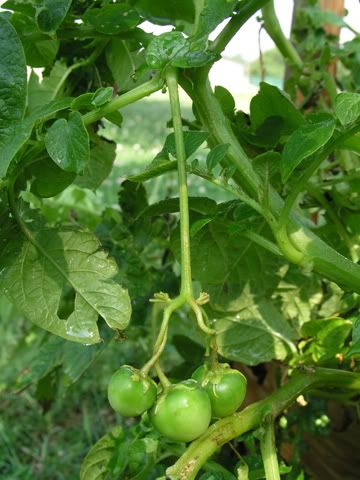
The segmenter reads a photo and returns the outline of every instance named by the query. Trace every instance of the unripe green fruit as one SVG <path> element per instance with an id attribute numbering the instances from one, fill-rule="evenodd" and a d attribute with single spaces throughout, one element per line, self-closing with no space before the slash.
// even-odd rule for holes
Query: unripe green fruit
<path id="1" fill-rule="evenodd" d="M 209 370 L 206 365 L 201 366 L 193 373 L 192 378 L 198 381 L 201 386 L 206 390 L 210 399 L 213 417 L 220 418 L 233 414 L 241 406 L 246 394 L 247 379 L 239 370 L 232 369 L 226 364 L 219 364 L 215 370 Z"/>
<path id="2" fill-rule="evenodd" d="M 211 417 L 211 406 L 209 398 L 205 390 L 201 388 L 195 380 L 189 380 L 169 386 L 159 398 L 157 402 L 150 412 L 150 418 L 155 428 L 165 437 L 171 440 L 181 442 L 189 442 L 201 436 L 207 429 L 210 423 Z"/>
<path id="3" fill-rule="evenodd" d="M 156 399 L 157 389 L 155 382 L 150 378 L 142 375 L 140 371 L 130 366 L 124 365 L 113 374 L 108 385 L 108 399 L 111 406 L 114 410 L 124 416 L 136 416 L 140 415 L 153 406 Z"/>

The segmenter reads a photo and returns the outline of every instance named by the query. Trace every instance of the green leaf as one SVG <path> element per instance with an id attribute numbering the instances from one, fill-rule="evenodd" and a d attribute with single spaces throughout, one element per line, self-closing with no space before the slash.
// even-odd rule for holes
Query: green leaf
<path id="1" fill-rule="evenodd" d="M 60 42 L 56 39 L 49 38 L 49 36 L 44 34 L 40 34 L 38 27 L 33 17 L 17 12 L 11 16 L 11 21 L 18 33 L 22 42 L 25 53 L 27 66 L 36 67 L 46 67 L 52 65 L 59 49 Z M 33 36 L 34 40 L 31 39 Z"/>
<path id="2" fill-rule="evenodd" d="M 46 148 L 50 156 L 59 167 L 66 171 L 80 173 L 84 170 L 89 160 L 89 139 L 87 131 L 83 123 L 82 117 L 79 112 L 74 112 L 69 115 L 69 121 L 63 118 L 56 120 L 48 130 L 45 137 L 45 142 Z"/>
<path id="3" fill-rule="evenodd" d="M 342 92 L 337 95 L 335 99 L 335 112 L 338 118 L 342 125 L 346 125 L 352 123 L 357 120 L 360 116 L 360 94 L 358 93 Z"/>
<path id="4" fill-rule="evenodd" d="M 101 87 L 94 93 L 92 98 L 91 100 L 91 104 L 96 107 L 99 107 L 106 104 L 112 99 L 113 95 L 113 87 Z"/>
<path id="5" fill-rule="evenodd" d="M 113 143 L 102 139 L 99 137 L 95 139 L 95 143 L 90 150 L 90 157 L 82 175 L 77 177 L 75 183 L 82 188 L 88 188 L 95 191 L 110 174 L 116 155 L 116 145 Z"/>
<path id="6" fill-rule="evenodd" d="M 318 123 L 306 124 L 299 127 L 290 137 L 284 148 L 281 159 L 281 171 L 283 182 L 287 181 L 295 169 L 295 168 L 299 166 L 304 159 L 315 153 L 329 141 L 333 134 L 335 129 L 335 123 L 334 119 L 329 119 Z"/>
<path id="7" fill-rule="evenodd" d="M 86 346 L 68 341 L 54 335 L 47 337 L 43 343 L 36 349 L 36 353 L 26 365 L 26 368 L 22 368 L 16 379 L 15 388 L 18 390 L 25 388 L 34 383 L 39 381 L 57 367 L 62 366 L 62 371 L 64 375 L 63 380 L 64 385 L 68 387 L 76 382 L 98 356 L 108 345 L 104 342 L 90 346 Z"/>
<path id="8" fill-rule="evenodd" d="M 107 64 L 110 69 L 115 82 L 116 81 L 119 91 L 126 91 L 133 88 L 141 83 L 145 82 L 148 78 L 149 74 L 149 68 L 146 63 L 144 50 L 133 50 L 129 41 L 114 38 L 106 48 L 106 58 Z"/>
<path id="9" fill-rule="evenodd" d="M 118 111 L 114 111 L 116 112 L 112 112 L 106 115 L 105 114 L 105 119 L 117 126 L 120 127 L 122 126 L 123 118 L 120 112 Z"/>
<path id="10" fill-rule="evenodd" d="M 340 147 L 350 150 L 358 154 L 360 154 L 360 134 L 356 134 L 352 136 L 348 138 L 347 138 L 340 143 L 339 146 Z"/>
<path id="11" fill-rule="evenodd" d="M 0 178 L 4 175 L 12 158 L 11 153 L 7 153 L 8 143 L 21 143 L 16 141 L 16 137 L 21 134 L 21 122 L 24 116 L 27 96 L 27 89 L 26 68 L 24 52 L 20 41 L 15 30 L 9 22 L 0 16 L 0 48 L 1 52 L 0 65 L 0 149 L 1 153 L 0 164 Z M 14 151 L 14 148 L 9 150 Z M 15 149 L 14 155 L 17 150 Z"/>
<path id="12" fill-rule="evenodd" d="M 112 329 L 124 329 L 129 322 L 131 307 L 127 292 L 112 280 L 118 271 L 115 261 L 100 249 L 99 241 L 91 233 L 86 231 L 43 229 L 39 227 L 33 235 L 38 247 L 22 236 L 16 224 L 11 221 L 5 211 L 2 220 L 3 226 L 0 239 L 0 272 L 0 287 L 3 293 L 23 314 L 40 327 L 66 339 L 81 343 L 92 344 L 100 341 L 97 324 L 98 316 L 102 317 Z M 66 287 L 74 297 L 73 305 L 66 318 L 60 318 L 59 307 Z"/>
<path id="13" fill-rule="evenodd" d="M 116 447 L 123 438 L 124 437 L 123 428 L 120 426 L 116 426 L 107 434 L 97 441 L 87 454 L 82 463 L 80 471 L 80 480 L 106 480 L 108 477 L 109 470 L 108 466 L 114 454 Z"/>
<path id="14" fill-rule="evenodd" d="M 214 90 L 215 97 L 217 98 L 225 115 L 231 118 L 234 116 L 235 107 L 236 107 L 234 98 L 233 97 L 231 93 L 225 88 L 217 85 Z"/>
<path id="15" fill-rule="evenodd" d="M 352 323 L 351 321 L 336 317 L 331 318 L 312 320 L 303 325 L 301 331 L 302 335 L 306 337 L 314 337 L 313 341 L 306 352 L 310 353 L 315 361 L 333 358 L 335 357 L 337 353 L 340 353 L 345 341 L 349 335 L 352 327 Z"/>
<path id="16" fill-rule="evenodd" d="M 72 100 L 68 98 L 64 98 L 59 100 L 56 100 L 36 109 L 20 123 L 12 125 L 12 135 L 3 143 L 2 157 L 0 165 L 0 177 L 6 175 L 10 163 L 16 154 L 29 138 L 36 122 L 39 121 L 44 120 L 50 117 L 55 113 L 61 110 L 68 108 Z"/>
<path id="17" fill-rule="evenodd" d="M 36 19 L 39 27 L 42 31 L 50 34 L 54 34 L 61 24 L 65 18 L 71 5 L 71 0 L 38 0 L 36 4 Z"/>
<path id="18" fill-rule="evenodd" d="M 186 158 L 190 157 L 194 152 L 205 142 L 209 135 L 207 132 L 201 131 L 184 131 L 184 139 Z M 164 147 L 163 152 L 170 154 L 174 157 L 176 157 L 176 153 L 175 136 L 172 132 L 166 139 Z"/>
<path id="19" fill-rule="evenodd" d="M 136 3 L 137 7 L 141 10 L 142 15 L 153 23 L 163 25 L 170 23 L 177 24 L 180 22 L 184 22 L 193 23 L 194 19 L 194 7 L 193 0 L 157 0 L 156 2 L 153 0 L 138 0 Z"/>
<path id="20" fill-rule="evenodd" d="M 211 222 L 202 227 L 198 233 L 192 237 L 191 248 L 192 270 L 193 278 L 201 283 L 203 290 L 210 294 L 211 306 L 217 310 L 224 311 L 238 311 L 246 303 L 249 295 L 268 295 L 273 291 L 280 279 L 277 273 L 279 266 L 279 257 L 270 253 L 244 236 L 237 223 L 236 229 L 232 229 L 227 220 L 220 218 L 225 215 L 220 212 L 218 216 Z M 176 257 L 180 260 L 180 251 L 179 232 L 176 228 L 171 237 L 171 247 Z M 256 219 L 257 226 L 260 220 Z M 247 228 L 244 223 L 243 230 Z M 251 222 L 255 223 L 252 217 Z"/>
<path id="21" fill-rule="evenodd" d="M 206 161 L 207 168 L 210 173 L 225 157 L 229 148 L 230 144 L 218 144 L 212 149 L 211 150 L 208 155 Z"/>
<path id="22" fill-rule="evenodd" d="M 211 52 L 206 51 L 206 45 L 202 42 L 195 42 L 188 39 L 181 32 L 175 31 L 167 32 L 153 38 L 146 50 L 146 60 L 150 68 L 161 69 L 170 64 L 177 67 L 186 68 L 199 67 L 205 65 L 215 58 Z"/>
<path id="23" fill-rule="evenodd" d="M 288 348 L 294 349 L 292 341 L 296 337 L 295 333 L 283 317 L 269 301 L 261 300 L 255 303 L 249 304 L 236 314 L 226 316 L 225 318 L 216 318 L 216 316 L 212 316 L 215 321 L 215 326 L 217 333 L 217 343 L 220 354 L 229 360 L 242 362 L 248 365 L 254 365 L 275 359 L 282 360 L 286 358 L 288 352 Z"/>
<path id="24" fill-rule="evenodd" d="M 56 92 L 58 93 L 58 97 L 62 97 L 63 89 L 58 87 L 63 77 L 66 76 L 67 67 L 64 63 L 57 61 L 46 76 L 43 72 L 43 77 L 41 81 L 34 71 L 31 72 L 28 85 L 28 113 L 31 115 L 32 111 L 52 101 Z"/>
<path id="25" fill-rule="evenodd" d="M 238 0 L 201 0 L 202 8 L 199 18 L 196 32 L 196 36 L 206 36 L 214 30 L 221 22 L 232 14 L 236 5 L 238 4 Z"/>
<path id="26" fill-rule="evenodd" d="M 83 17 L 84 21 L 94 27 L 98 32 L 109 35 L 117 34 L 131 29 L 137 26 L 141 19 L 138 13 L 133 9 L 127 5 L 123 4 L 109 4 L 99 8 L 89 8 Z"/>
<path id="27" fill-rule="evenodd" d="M 268 117 L 279 117 L 283 119 L 284 123 L 283 134 L 287 134 L 290 133 L 299 127 L 304 121 L 302 114 L 298 111 L 286 94 L 276 87 L 261 81 L 259 93 L 251 99 L 250 108 L 251 124 L 253 129 L 256 130 Z"/>
<path id="28" fill-rule="evenodd" d="M 28 176 L 29 178 L 33 177 L 34 179 L 31 185 L 31 192 L 41 198 L 47 198 L 52 197 L 60 193 L 75 180 L 76 174 L 71 172 L 67 172 L 58 167 L 48 156 L 32 164 L 28 169 Z"/>

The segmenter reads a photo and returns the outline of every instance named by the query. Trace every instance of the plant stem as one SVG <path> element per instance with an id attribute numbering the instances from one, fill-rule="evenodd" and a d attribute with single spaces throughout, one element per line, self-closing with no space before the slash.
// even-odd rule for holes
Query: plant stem
<path id="1" fill-rule="evenodd" d="M 280 480 L 279 466 L 277 457 L 276 448 L 274 426 L 274 418 L 270 415 L 264 418 L 263 426 L 264 432 L 260 440 L 260 448 L 265 470 L 266 480 Z"/>
<path id="2" fill-rule="evenodd" d="M 170 480 L 195 480 L 197 474 L 207 459 L 217 451 L 221 446 L 242 434 L 257 427 L 269 413 L 274 418 L 295 401 L 298 396 L 313 387 L 328 387 L 343 388 L 358 394 L 360 387 L 360 374 L 332 369 L 308 368 L 305 373 L 298 373 L 286 384 L 263 400 L 257 402 L 247 407 L 242 411 L 218 421 L 214 424 L 198 439 L 194 441 L 180 458 L 172 467 L 168 468 L 166 474 Z"/>
<path id="3" fill-rule="evenodd" d="M 157 76 L 141 85 L 113 99 L 101 108 L 91 111 L 83 115 L 83 121 L 86 126 L 97 121 L 105 116 L 141 99 L 161 89 L 163 85 L 163 82 L 161 78 Z"/>
<path id="4" fill-rule="evenodd" d="M 163 371 L 160 365 L 159 361 L 158 360 L 155 364 L 155 368 L 157 373 L 157 375 L 163 388 L 165 389 L 171 385 L 171 383 Z"/>
<path id="5" fill-rule="evenodd" d="M 244 151 L 233 131 L 230 123 L 224 114 L 208 83 L 207 75 L 202 75 L 200 71 L 196 74 L 189 78 L 181 77 L 181 84 L 187 94 L 191 97 L 198 112 L 203 128 L 211 134 L 211 138 L 217 143 L 231 143 L 227 153 L 226 161 L 230 162 L 237 167 L 237 172 L 233 179 L 253 200 L 260 201 L 259 194 L 262 189 L 262 180 L 253 169 L 251 162 Z M 285 239 L 289 248 L 293 247 L 295 251 L 304 252 L 309 259 L 314 270 L 327 278 L 352 291 L 360 293 L 360 266 L 340 254 L 317 236 L 306 225 L 306 220 L 301 212 L 290 212 Z M 272 214 L 266 218 L 273 231 L 277 228 L 272 219 L 278 219 L 284 205 L 283 200 L 275 189 L 269 184 L 269 210 Z"/>
<path id="6" fill-rule="evenodd" d="M 260 9 L 270 1 L 268 0 L 249 0 L 251 1 L 241 2 L 238 8 L 238 13 L 234 15 L 211 45 L 210 49 L 219 54 L 224 50 L 227 45 L 236 34 L 242 26 L 246 23 L 248 19 L 252 16 Z"/>
<path id="7" fill-rule="evenodd" d="M 190 246 L 190 237 L 189 214 L 186 163 L 186 156 L 182 124 L 180 104 L 178 92 L 178 86 L 177 71 L 173 68 L 169 68 L 166 73 L 166 80 L 168 87 L 175 138 L 176 151 L 178 170 L 179 199 L 180 205 L 180 225 L 181 247 L 181 290 L 180 294 L 188 295 L 189 297 L 193 297 L 192 288 L 191 263 Z"/>
<path id="8" fill-rule="evenodd" d="M 303 62 L 298 53 L 288 38 L 284 34 L 282 30 L 275 12 L 274 4 L 273 0 L 270 0 L 262 9 L 262 14 L 264 23 L 264 27 L 267 32 L 274 42 L 276 46 L 284 57 L 288 59 L 292 63 L 300 70 L 303 68 Z"/>
<path id="9" fill-rule="evenodd" d="M 185 299 L 181 296 L 179 296 L 171 301 L 171 302 L 165 309 L 163 314 L 163 318 L 159 333 L 156 341 L 154 346 L 153 355 L 149 361 L 142 367 L 141 371 L 143 375 L 147 375 L 151 369 L 156 363 L 159 359 L 165 347 L 167 338 L 168 326 L 172 313 L 179 308 L 185 303 Z"/>

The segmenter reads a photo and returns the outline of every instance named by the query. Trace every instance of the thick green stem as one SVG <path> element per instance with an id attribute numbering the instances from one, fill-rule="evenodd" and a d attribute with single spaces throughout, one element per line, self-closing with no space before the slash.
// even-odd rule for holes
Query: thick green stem
<path id="1" fill-rule="evenodd" d="M 261 453 L 265 470 L 266 480 L 280 480 L 280 476 L 278 460 L 276 450 L 275 436 L 274 425 L 274 419 L 271 414 L 265 418 L 262 426 L 263 430 L 263 434 L 260 440 L 260 445 Z"/>
<path id="2" fill-rule="evenodd" d="M 284 34 L 282 30 L 275 12 L 274 4 L 273 0 L 270 0 L 262 9 L 262 14 L 264 23 L 264 27 L 267 32 L 274 42 L 276 46 L 284 57 L 288 59 L 292 63 L 300 70 L 303 68 L 303 63 L 298 53 L 288 38 Z"/>
<path id="3" fill-rule="evenodd" d="M 93 123 L 109 114 L 114 112 L 151 94 L 161 89 L 163 85 L 163 80 L 159 77 L 155 77 L 147 82 L 123 94 L 112 99 L 109 103 L 102 107 L 96 110 L 91 111 L 83 115 L 83 121 L 86 126 Z"/>
<path id="4" fill-rule="evenodd" d="M 166 80 L 168 87 L 172 116 L 175 139 L 176 152 L 178 169 L 178 178 L 180 209 L 180 225 L 181 247 L 181 293 L 191 297 L 193 296 L 192 291 L 191 261 L 190 250 L 190 237 L 189 214 L 186 165 L 186 156 L 183 132 L 178 87 L 177 71 L 173 68 L 169 68 L 166 73 Z"/>
<path id="5" fill-rule="evenodd" d="M 262 181 L 253 169 L 250 160 L 245 153 L 233 132 L 230 123 L 222 111 L 220 106 L 209 85 L 207 79 L 196 74 L 190 83 L 184 76 L 181 80 L 182 86 L 192 99 L 199 114 L 204 129 L 208 131 L 216 143 L 230 143 L 227 160 L 236 166 L 238 171 L 234 179 L 251 198 L 260 201 L 259 195 L 262 190 Z M 286 234 L 286 245 L 298 252 L 304 252 L 309 259 L 308 264 L 312 266 L 315 271 L 338 284 L 352 291 L 360 293 L 360 266 L 354 263 L 337 252 L 313 233 L 306 225 L 306 219 L 298 212 L 291 211 L 289 215 Z M 284 206 L 284 202 L 274 188 L 270 184 L 269 189 L 269 209 L 272 215 L 267 218 L 268 222 L 273 218 L 278 218 Z M 276 225 L 271 225 L 273 232 Z M 278 245 L 283 251 L 283 245 Z"/>
<path id="6" fill-rule="evenodd" d="M 289 382 L 266 398 L 247 407 L 242 411 L 216 422 L 198 439 L 193 442 L 182 456 L 172 467 L 168 468 L 166 473 L 169 480 L 195 480 L 197 474 L 203 465 L 221 446 L 242 434 L 259 426 L 266 416 L 270 415 L 274 418 L 295 401 L 298 396 L 313 387 L 320 388 L 327 388 L 331 387 L 340 388 L 352 391 L 357 395 L 360 390 L 360 374 L 330 369 L 312 368 L 306 373 L 300 373 L 294 376 Z"/>

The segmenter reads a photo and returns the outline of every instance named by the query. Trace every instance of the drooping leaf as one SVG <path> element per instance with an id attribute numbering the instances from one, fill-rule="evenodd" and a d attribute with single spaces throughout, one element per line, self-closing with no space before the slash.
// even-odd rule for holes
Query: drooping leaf
<path id="1" fill-rule="evenodd" d="M 335 112 L 342 125 L 346 125 L 351 123 L 357 120 L 360 116 L 360 93 L 344 92 L 337 94 L 335 101 Z"/>
<path id="2" fill-rule="evenodd" d="M 61 24 L 65 18 L 70 7 L 72 0 L 41 0 L 36 3 L 36 18 L 39 28 L 43 31 L 50 34 L 54 34 Z"/>
<path id="3" fill-rule="evenodd" d="M 283 360 L 287 355 L 289 348 L 294 349 L 293 341 L 296 337 L 296 335 L 284 318 L 269 301 L 260 300 L 243 308 L 240 312 L 219 319 L 212 317 L 216 320 L 215 326 L 217 333 L 217 342 L 219 351 L 221 355 L 230 360 L 243 362 L 248 365 L 254 365 L 274 359 Z"/>
<path id="4" fill-rule="evenodd" d="M 304 159 L 315 153 L 329 141 L 332 136 L 335 129 L 335 122 L 332 118 L 318 123 L 304 124 L 294 131 L 290 137 L 284 148 L 281 159 L 281 168 L 282 178 L 285 183 L 288 180 L 295 168 L 299 166 Z"/>
<path id="5" fill-rule="evenodd" d="M 117 34 L 134 28 L 141 20 L 137 11 L 125 4 L 109 4 L 99 8 L 89 8 L 83 17 L 84 21 L 95 28 L 98 32 L 109 35 Z"/>
<path id="6" fill-rule="evenodd" d="M 109 471 L 108 466 L 111 459 L 114 453 L 116 446 L 124 436 L 123 429 L 121 426 L 116 426 L 107 434 L 100 439 L 88 452 L 82 463 L 80 471 L 80 480 L 105 480 L 108 476 Z"/>
<path id="7" fill-rule="evenodd" d="M 231 93 L 225 88 L 223 86 L 217 85 L 214 90 L 215 97 L 217 98 L 225 115 L 231 118 L 234 114 L 235 108 L 235 101 Z"/>
<path id="8" fill-rule="evenodd" d="M 48 156 L 31 165 L 28 169 L 28 177 L 34 179 L 31 185 L 31 192 L 41 198 L 47 198 L 52 197 L 60 193 L 75 180 L 76 174 L 71 172 L 67 172 L 58 167 Z"/>
<path id="9" fill-rule="evenodd" d="M 0 262 L 1 266 L 0 287 L 3 293 L 27 317 L 37 325 L 68 340 L 88 344 L 100 342 L 97 324 L 98 316 L 102 317 L 112 329 L 124 329 L 129 322 L 131 307 L 127 292 L 119 285 L 112 280 L 118 271 L 115 262 L 102 251 L 98 241 L 90 232 L 84 231 L 47 229 L 39 227 L 33 235 L 36 246 L 21 234 L 17 225 L 8 218 L 5 210 L 2 220 L 3 225 L 0 241 Z M 70 309 L 63 318 L 59 310 L 66 287 L 74 299 Z"/>
<path id="10" fill-rule="evenodd" d="M 46 148 L 50 156 L 59 167 L 66 171 L 78 173 L 82 173 L 88 162 L 89 158 L 89 139 L 87 131 L 83 123 L 82 118 L 79 112 L 72 112 L 69 116 L 68 120 L 62 118 L 55 121 L 48 130 L 45 137 L 45 142 Z"/>
<path id="11" fill-rule="evenodd" d="M 276 87 L 261 81 L 259 93 L 252 99 L 250 105 L 251 124 L 254 130 L 261 126 L 267 118 L 276 116 L 282 118 L 284 123 L 283 134 L 290 133 L 300 126 L 304 121 L 302 114 L 298 111 L 286 94 Z"/>
<path id="12" fill-rule="evenodd" d="M 82 175 L 79 175 L 76 179 L 75 183 L 82 188 L 88 188 L 95 191 L 110 174 L 116 154 L 116 146 L 114 143 L 106 141 L 100 138 L 97 138 L 90 151 L 90 157 Z"/>
<path id="13" fill-rule="evenodd" d="M 206 162 L 208 171 L 212 171 L 225 157 L 228 149 L 230 145 L 228 144 L 218 144 L 210 151 L 207 157 Z"/>

